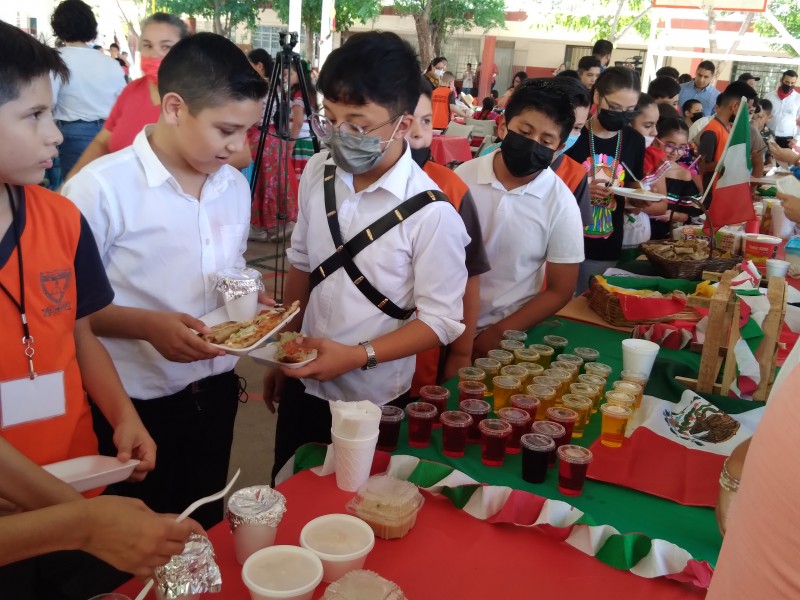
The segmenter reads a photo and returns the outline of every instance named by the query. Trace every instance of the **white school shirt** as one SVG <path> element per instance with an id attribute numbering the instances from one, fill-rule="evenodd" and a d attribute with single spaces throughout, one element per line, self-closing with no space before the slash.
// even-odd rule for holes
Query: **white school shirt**
<path id="1" fill-rule="evenodd" d="M 456 169 L 456 173 L 468 186 L 473 197 L 483 234 L 484 243 L 492 268 L 489 272 L 480 275 L 480 296 L 478 328 L 486 328 L 513 313 L 539 293 L 543 284 L 546 262 L 572 264 L 584 261 L 583 226 L 579 208 L 571 191 L 551 169 L 545 169 L 529 184 L 507 191 L 494 174 L 493 163 L 497 151 L 464 163 Z"/>
<path id="2" fill-rule="evenodd" d="M 213 287 L 211 276 L 227 267 L 243 267 L 250 219 L 250 191 L 245 177 L 231 166 L 225 165 L 207 178 L 198 200 L 182 191 L 178 183 L 153 152 L 147 137 L 154 126 L 150 125 L 137 135 L 132 146 L 93 161 L 65 184 L 63 193 L 77 205 L 90 225 L 119 306 L 182 312 L 199 318 L 223 305 L 221 296 Z M 232 370 L 238 359 L 232 355 L 190 363 L 171 362 L 161 356 L 151 344 L 141 340 L 102 338 L 129 395 L 133 398 L 147 400 L 174 394 L 195 381 Z"/>
<path id="3" fill-rule="evenodd" d="M 107 118 L 117 98 L 126 84 L 123 71 L 119 63 L 112 58 L 93 48 L 67 46 L 58 50 L 69 68 L 70 76 L 68 83 L 64 85 L 59 77 L 53 77 L 54 119 L 64 121 L 93 121 Z"/>
<path id="4" fill-rule="evenodd" d="M 416 318 L 431 326 L 442 344 L 452 343 L 463 331 L 462 304 L 466 282 L 465 247 L 470 240 L 460 216 L 449 201 L 437 201 L 428 205 L 387 232 L 355 256 L 355 263 L 369 282 L 400 308 L 417 307 Z M 374 340 L 409 323 L 388 316 L 375 306 L 357 289 L 341 267 L 326 278 L 311 292 L 301 331 L 310 336 L 330 339 L 348 345 Z M 335 180 L 336 204 L 341 235 L 345 243 L 378 219 L 418 193 L 439 188 L 413 161 L 408 146 L 399 161 L 377 181 L 361 192 L 354 192 L 352 175 L 337 168 Z M 336 251 L 327 221 L 323 188 L 323 172 L 326 164 L 333 164 L 324 151 L 312 157 L 304 170 L 299 187 L 299 215 L 287 256 L 293 267 L 309 273 Z M 368 371 L 357 369 L 326 382 L 303 378 L 307 393 L 328 400 L 370 400 L 379 405 L 392 401 L 410 388 L 415 366 L 415 355 L 383 363 Z"/>
<path id="5" fill-rule="evenodd" d="M 800 133 L 800 126 L 797 125 L 797 121 L 800 117 L 800 93 L 796 89 L 782 100 L 775 91 L 770 92 L 766 95 L 766 99 L 770 100 L 773 106 L 772 117 L 768 123 L 769 128 L 773 131 L 776 137 L 782 137 L 797 138 Z"/>

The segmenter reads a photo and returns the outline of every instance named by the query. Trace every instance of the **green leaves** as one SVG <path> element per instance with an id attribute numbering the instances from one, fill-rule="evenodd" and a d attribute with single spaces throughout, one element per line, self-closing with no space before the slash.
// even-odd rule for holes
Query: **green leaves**
<path id="1" fill-rule="evenodd" d="M 800 38 L 800 11 L 797 7 L 797 0 L 770 0 L 768 3 L 768 9 L 772 11 L 777 20 L 782 23 L 794 38 Z M 774 27 L 765 18 L 761 17 L 756 22 L 754 26 L 755 31 L 759 34 L 766 37 L 773 37 L 779 34 Z M 775 44 L 772 49 L 786 52 L 791 56 L 799 56 L 793 47 L 787 45 Z"/>
<path id="2" fill-rule="evenodd" d="M 336 0 L 335 9 L 336 31 L 346 31 L 356 23 L 365 23 L 378 17 L 381 11 L 380 0 Z M 304 27 L 313 32 L 319 32 L 321 24 L 321 12 L 322 0 L 302 0 L 301 19 Z M 274 0 L 272 5 L 280 20 L 288 24 L 289 10 L 289 0 Z"/>
<path id="3" fill-rule="evenodd" d="M 263 4 L 260 0 L 157 0 L 158 9 L 175 14 L 187 14 L 191 17 L 200 17 L 212 21 L 215 33 L 230 37 L 233 30 L 239 23 L 245 23 L 250 29 L 255 28 L 258 16 Z"/>

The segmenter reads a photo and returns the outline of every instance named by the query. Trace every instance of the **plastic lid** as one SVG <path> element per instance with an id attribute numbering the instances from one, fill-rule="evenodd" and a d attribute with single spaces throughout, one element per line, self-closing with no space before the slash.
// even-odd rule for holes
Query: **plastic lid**
<path id="1" fill-rule="evenodd" d="M 520 378 L 503 375 L 504 376 L 497 376 L 493 378 L 493 382 L 494 386 L 506 389 L 513 389 L 521 387 L 521 382 Z"/>
<path id="2" fill-rule="evenodd" d="M 436 406 L 426 402 L 414 402 L 407 405 L 406 409 L 406 413 L 417 418 L 435 418 L 438 413 Z"/>
<path id="3" fill-rule="evenodd" d="M 461 410 L 470 414 L 488 414 L 491 409 L 491 405 L 487 402 L 483 400 L 473 399 L 468 399 L 460 402 L 459 407 Z"/>
<path id="4" fill-rule="evenodd" d="M 582 357 L 585 361 L 589 362 L 595 360 L 599 357 L 599 351 L 593 348 L 587 347 L 577 347 L 573 349 L 574 354 Z"/>
<path id="5" fill-rule="evenodd" d="M 599 407 L 602 413 L 614 418 L 630 418 L 633 414 L 633 410 L 629 407 L 616 404 L 605 403 Z"/>
<path id="6" fill-rule="evenodd" d="M 591 462 L 593 458 L 592 452 L 588 449 L 576 445 L 568 444 L 559 447 L 557 451 L 559 459 L 570 463 L 579 464 L 586 464 Z"/>
<path id="7" fill-rule="evenodd" d="M 564 370 L 569 371 L 571 375 L 578 372 L 580 368 L 580 364 L 573 362 L 557 360 L 551 363 L 551 368 L 558 370 Z"/>
<path id="8" fill-rule="evenodd" d="M 546 415 L 548 419 L 558 422 L 573 422 L 577 421 L 579 417 L 578 413 L 571 409 L 560 407 L 551 407 L 546 410 Z"/>
<path id="9" fill-rule="evenodd" d="M 578 376 L 578 382 L 585 383 L 596 386 L 599 388 L 603 387 L 606 383 L 606 379 L 600 376 L 592 374 L 586 373 Z"/>
<path id="10" fill-rule="evenodd" d="M 649 379 L 648 375 L 643 372 L 631 370 L 623 370 L 620 374 L 621 379 L 627 381 L 632 381 L 638 383 L 641 385 L 646 383 Z"/>
<path id="11" fill-rule="evenodd" d="M 503 339 L 505 340 L 501 340 L 500 345 L 501 349 L 512 352 L 525 348 L 523 341 Z"/>
<path id="12" fill-rule="evenodd" d="M 631 393 L 635 395 L 642 392 L 642 387 L 640 384 L 630 381 L 618 380 L 613 383 L 613 390 L 629 393 Z"/>
<path id="13" fill-rule="evenodd" d="M 524 394 L 515 394 L 508 397 L 512 407 L 518 408 L 523 410 L 537 408 L 540 404 L 540 400 L 536 397 Z"/>
<path id="14" fill-rule="evenodd" d="M 430 385 L 420 387 L 419 392 L 420 396 L 424 401 L 428 398 L 439 399 L 448 399 L 450 395 L 450 391 L 446 388 L 442 386 Z"/>
<path id="15" fill-rule="evenodd" d="M 545 345 L 541 344 L 533 344 L 528 347 L 534 350 L 540 354 L 548 355 L 552 355 L 554 353 L 554 349 L 550 346 Z"/>
<path id="16" fill-rule="evenodd" d="M 460 391 L 466 391 L 476 393 L 480 392 L 482 393 L 486 391 L 486 385 L 481 381 L 464 380 L 460 381 L 458 387 Z"/>
<path id="17" fill-rule="evenodd" d="M 518 365 L 508 365 L 501 368 L 501 375 L 514 377 L 519 378 L 524 378 L 528 376 L 528 372 L 525 368 Z"/>
<path id="18" fill-rule="evenodd" d="M 572 394 L 585 395 L 589 394 L 592 395 L 597 394 L 599 390 L 599 386 L 583 382 L 580 382 L 571 384 L 569 389 Z"/>
<path id="19" fill-rule="evenodd" d="M 547 335 L 543 337 L 543 341 L 548 345 L 553 347 L 554 343 L 556 347 L 563 347 L 568 344 L 568 340 L 563 337 L 555 335 Z"/>
<path id="20" fill-rule="evenodd" d="M 328 586 L 321 600 L 405 600 L 405 595 L 397 585 L 374 572 L 366 570 L 355 570 L 347 573 L 342 577 Z"/>
<path id="21" fill-rule="evenodd" d="M 396 479 L 386 475 L 378 475 L 370 478 L 358 491 L 346 506 L 348 512 L 358 517 L 385 524 L 391 525 L 405 521 L 409 515 L 418 510 L 422 506 L 424 499 L 415 485 L 409 482 Z"/>
<path id="22" fill-rule="evenodd" d="M 603 376 L 607 378 L 610 374 L 612 370 L 612 367 L 604 363 L 596 362 L 585 363 L 587 364 L 584 367 L 587 372 L 600 372 L 605 374 Z"/>
<path id="23" fill-rule="evenodd" d="M 403 410 L 398 407 L 389 405 L 385 405 L 381 407 L 381 422 L 397 422 L 402 420 L 404 416 Z"/>
<path id="24" fill-rule="evenodd" d="M 499 371 L 501 364 L 498 360 L 488 357 L 477 358 L 474 362 L 474 366 L 477 368 L 486 369 L 497 370 Z"/>
<path id="25" fill-rule="evenodd" d="M 544 376 L 537 376 L 533 378 L 534 385 L 536 384 L 548 387 L 554 388 L 554 390 L 559 388 L 561 384 L 561 380 L 557 379 L 553 377 L 542 375 Z"/>
<path id="26" fill-rule="evenodd" d="M 527 394 L 540 399 L 549 400 L 556 394 L 557 381 L 555 386 L 551 386 L 535 383 L 527 386 L 526 389 Z M 537 376 L 534 380 L 539 379 Z M 550 379 L 549 377 L 544 379 Z"/>
<path id="27" fill-rule="evenodd" d="M 484 371 L 482 369 L 472 366 L 474 367 L 462 367 L 458 372 L 459 376 L 462 381 L 467 380 L 482 381 L 485 375 Z"/>
<path id="28" fill-rule="evenodd" d="M 534 433 L 546 435 L 556 439 L 559 439 L 566 434 L 566 430 L 562 424 L 550 421 L 537 421 L 531 426 L 531 431 Z"/>
<path id="29" fill-rule="evenodd" d="M 535 363 L 540 357 L 539 353 L 535 350 L 530 348 L 522 348 L 514 351 L 515 358 L 522 362 L 530 362 Z"/>
<path id="30" fill-rule="evenodd" d="M 521 425 L 530 421 L 530 414 L 526 411 L 519 408 L 511 407 L 503 407 L 496 412 L 499 419 L 506 421 L 514 425 Z"/>
<path id="31" fill-rule="evenodd" d="M 441 414 L 440 419 L 441 423 L 451 427 L 461 428 L 468 427 L 472 424 L 473 420 L 469 414 L 465 412 L 452 410 L 454 411 L 446 411 Z"/>
<path id="32" fill-rule="evenodd" d="M 498 419 L 485 419 L 480 422 L 479 427 L 481 433 L 491 436 L 500 437 L 504 437 L 510 435 L 512 430 L 511 426 L 508 422 Z"/>
<path id="33" fill-rule="evenodd" d="M 605 397 L 607 402 L 620 404 L 632 407 L 635 403 L 635 398 L 632 394 L 622 391 L 613 390 L 606 393 Z"/>
<path id="34" fill-rule="evenodd" d="M 581 366 L 584 362 L 583 358 L 575 354 L 570 354 L 564 353 L 559 356 L 557 360 L 561 362 L 569 362 L 577 364 Z"/>
<path id="35" fill-rule="evenodd" d="M 505 361 L 509 362 L 513 360 L 513 354 L 507 350 L 497 349 L 493 349 L 488 352 L 487 356 L 496 360 L 501 363 Z"/>
<path id="36" fill-rule="evenodd" d="M 592 399 L 586 396 L 574 394 L 566 394 L 562 396 L 562 402 L 566 408 L 578 410 L 589 409 L 593 404 Z"/>
<path id="37" fill-rule="evenodd" d="M 516 330 L 504 330 L 502 335 L 504 339 L 511 340 L 515 340 L 525 342 L 527 339 L 527 333 L 522 331 Z"/>
<path id="38" fill-rule="evenodd" d="M 520 437 L 520 442 L 522 446 L 530 450 L 542 452 L 547 452 L 552 451 L 555 447 L 555 443 L 552 437 L 546 435 L 535 433 L 527 433 Z"/>
<path id="39" fill-rule="evenodd" d="M 571 373 L 565 369 L 553 368 L 549 368 L 544 371 L 544 376 L 551 377 L 561 380 L 567 379 L 571 379 L 572 377 Z"/>

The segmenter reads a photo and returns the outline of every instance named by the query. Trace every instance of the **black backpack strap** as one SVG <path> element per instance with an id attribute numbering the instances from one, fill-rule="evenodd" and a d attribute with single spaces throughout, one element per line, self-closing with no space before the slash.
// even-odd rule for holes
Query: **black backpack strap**
<path id="1" fill-rule="evenodd" d="M 439 191 L 431 190 L 416 195 L 381 217 L 355 236 L 345 244 L 341 236 L 338 220 L 335 197 L 335 165 L 326 165 L 323 179 L 326 212 L 329 228 L 337 251 L 310 273 L 310 290 L 314 289 L 322 281 L 340 268 L 344 268 L 351 280 L 367 299 L 387 315 L 400 320 L 408 319 L 415 312 L 415 307 L 408 309 L 402 309 L 371 285 L 353 261 L 353 257 L 369 245 L 401 222 L 432 202 L 446 200 L 446 196 Z"/>

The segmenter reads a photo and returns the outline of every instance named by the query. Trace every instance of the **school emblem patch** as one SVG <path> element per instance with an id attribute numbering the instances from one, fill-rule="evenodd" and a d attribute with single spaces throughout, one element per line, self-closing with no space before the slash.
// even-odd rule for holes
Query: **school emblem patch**
<path id="1" fill-rule="evenodd" d="M 672 433 L 681 439 L 689 441 L 699 446 L 722 443 L 734 437 L 740 426 L 739 422 L 713 405 L 696 398 L 693 402 L 676 413 L 666 409 L 663 412 L 664 419 Z"/>
<path id="2" fill-rule="evenodd" d="M 40 273 L 40 285 L 45 297 L 53 303 L 53 306 L 46 307 L 42 309 L 45 316 L 50 316 L 64 310 L 68 310 L 72 307 L 69 302 L 64 302 L 65 295 L 71 283 L 72 277 L 72 272 L 69 268 L 53 271 Z"/>

